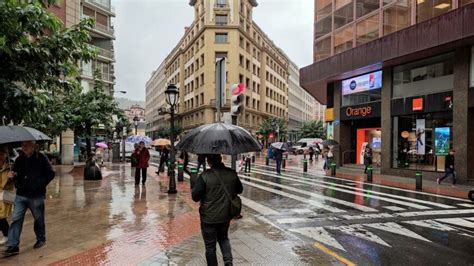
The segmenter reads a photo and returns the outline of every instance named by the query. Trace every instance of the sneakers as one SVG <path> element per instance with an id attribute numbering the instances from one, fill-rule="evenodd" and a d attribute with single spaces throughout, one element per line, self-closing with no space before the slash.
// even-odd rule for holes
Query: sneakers
<path id="1" fill-rule="evenodd" d="M 13 256 L 19 254 L 19 247 L 6 247 L 8 248 L 4 251 L 3 252 L 4 257 L 8 257 Z"/>
<path id="2" fill-rule="evenodd" d="M 440 185 L 440 178 L 437 178 L 437 184 Z"/>
<path id="3" fill-rule="evenodd" d="M 46 245 L 46 242 L 44 241 L 37 241 L 34 246 L 33 248 L 36 249 L 38 249 Z"/>
<path id="4" fill-rule="evenodd" d="M 0 239 L 0 246 L 5 245 L 7 243 L 8 239 L 8 237 L 2 236 Z"/>

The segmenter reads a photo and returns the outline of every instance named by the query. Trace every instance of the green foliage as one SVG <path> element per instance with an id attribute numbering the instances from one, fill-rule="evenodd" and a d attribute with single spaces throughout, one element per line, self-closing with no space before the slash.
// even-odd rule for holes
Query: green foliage
<path id="1" fill-rule="evenodd" d="M 269 133 L 273 133 L 276 134 L 278 126 L 279 126 L 279 136 L 275 136 L 274 142 L 275 141 L 286 139 L 287 129 L 286 123 L 284 119 L 276 118 L 267 118 L 261 123 L 256 133 L 262 135 L 266 144 L 267 140 L 268 142 L 268 137 Z"/>
<path id="2" fill-rule="evenodd" d="M 79 60 L 90 61 L 95 57 L 97 52 L 86 44 L 90 41 L 89 31 L 95 23 L 91 18 L 83 20 L 77 25 L 66 29 L 60 20 L 44 8 L 55 1 L 51 0 L 32 1 L 5 0 L 0 2 L 0 113 L 4 122 L 18 124 L 22 122 L 26 125 L 33 126 L 53 136 L 58 134 L 67 128 L 68 122 L 67 106 L 63 100 L 72 96 L 80 85 L 76 79 L 79 73 L 78 64 Z"/>
<path id="3" fill-rule="evenodd" d="M 157 137 L 158 138 L 170 138 L 170 133 L 171 133 L 169 124 L 164 126 L 161 126 L 157 129 L 155 134 Z M 183 130 L 180 124 L 175 121 L 175 125 L 174 128 L 175 132 L 175 136 L 180 136 L 178 135 L 182 134 Z"/>
<path id="4" fill-rule="evenodd" d="M 322 121 L 309 121 L 304 123 L 303 123 L 302 127 L 298 135 L 300 139 L 301 138 L 320 138 L 325 139 L 325 130 L 324 125 Z"/>

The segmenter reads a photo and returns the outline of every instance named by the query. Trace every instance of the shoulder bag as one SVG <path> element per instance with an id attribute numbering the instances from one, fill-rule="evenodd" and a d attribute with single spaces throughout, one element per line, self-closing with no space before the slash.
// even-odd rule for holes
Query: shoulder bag
<path id="1" fill-rule="evenodd" d="M 232 218 L 235 218 L 239 216 L 241 212 L 242 204 L 240 197 L 238 195 L 234 195 L 233 198 L 229 193 L 222 180 L 222 178 L 218 177 L 216 178 L 218 178 L 225 193 L 227 198 L 230 202 L 231 203 L 230 210 L 230 214 Z"/>

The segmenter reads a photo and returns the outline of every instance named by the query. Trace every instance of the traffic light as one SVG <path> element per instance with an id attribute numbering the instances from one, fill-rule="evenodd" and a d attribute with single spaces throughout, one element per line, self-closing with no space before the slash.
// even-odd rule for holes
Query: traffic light
<path id="1" fill-rule="evenodd" d="M 245 85 L 241 83 L 239 84 L 233 84 L 231 87 L 232 98 L 231 99 L 231 115 L 233 116 L 237 116 L 243 111 L 244 105 L 243 107 L 244 96 L 243 92 L 245 91 Z"/>

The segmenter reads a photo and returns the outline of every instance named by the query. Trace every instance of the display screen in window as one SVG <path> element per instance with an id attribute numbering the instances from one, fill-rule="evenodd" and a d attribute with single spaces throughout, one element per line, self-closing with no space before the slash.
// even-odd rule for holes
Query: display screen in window
<path id="1" fill-rule="evenodd" d="M 450 128 L 448 127 L 438 127 L 440 128 L 435 128 L 435 151 L 438 156 L 448 155 L 450 147 Z"/>

